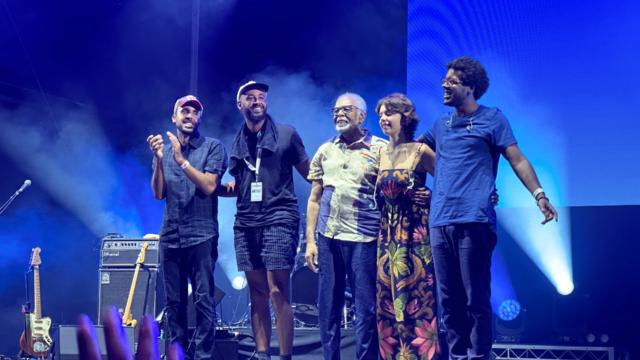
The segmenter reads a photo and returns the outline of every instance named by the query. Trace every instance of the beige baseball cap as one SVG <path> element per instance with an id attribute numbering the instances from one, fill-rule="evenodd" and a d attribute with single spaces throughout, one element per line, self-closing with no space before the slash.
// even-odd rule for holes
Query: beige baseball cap
<path id="1" fill-rule="evenodd" d="M 268 92 L 269 88 L 268 84 L 262 83 L 257 82 L 255 81 L 251 80 L 241 86 L 238 90 L 236 100 L 239 101 L 241 95 L 242 95 L 248 91 L 254 89 L 258 89 L 264 92 Z"/>

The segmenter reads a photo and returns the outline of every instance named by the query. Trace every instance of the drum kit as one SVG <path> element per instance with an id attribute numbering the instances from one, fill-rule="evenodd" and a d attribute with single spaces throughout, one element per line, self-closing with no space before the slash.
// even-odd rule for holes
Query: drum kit
<path id="1" fill-rule="evenodd" d="M 304 257 L 306 249 L 306 242 L 302 238 L 298 249 L 294 269 L 291 276 L 292 297 L 291 301 L 295 322 L 296 328 L 316 328 L 319 326 L 318 295 L 318 274 L 307 267 Z M 341 328 L 350 328 L 354 325 L 355 313 L 351 291 L 348 287 L 345 292 L 345 303 L 343 311 Z"/>

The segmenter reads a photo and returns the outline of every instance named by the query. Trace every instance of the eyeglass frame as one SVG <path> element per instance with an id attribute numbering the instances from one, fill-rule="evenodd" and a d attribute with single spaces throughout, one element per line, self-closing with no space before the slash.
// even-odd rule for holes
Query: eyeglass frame
<path id="1" fill-rule="evenodd" d="M 441 86 L 450 86 L 452 87 L 458 85 L 466 86 L 462 80 L 458 79 L 456 79 L 456 82 L 453 82 L 452 79 L 448 78 L 443 78 L 440 80 Z"/>
<path id="2" fill-rule="evenodd" d="M 337 115 L 342 111 L 346 114 L 350 113 L 357 109 L 357 110 L 364 111 L 355 105 L 344 105 L 346 106 L 334 107 L 330 109 L 332 115 L 336 116 Z M 346 109 L 349 108 L 349 110 Z"/>

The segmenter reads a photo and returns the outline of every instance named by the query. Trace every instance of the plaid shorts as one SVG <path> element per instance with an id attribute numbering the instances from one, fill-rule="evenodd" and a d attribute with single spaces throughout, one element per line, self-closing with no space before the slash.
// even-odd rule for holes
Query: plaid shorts
<path id="1" fill-rule="evenodd" d="M 297 249 L 298 238 L 299 238 L 298 226 L 285 225 L 281 224 L 275 224 L 261 227 L 234 227 L 234 238 L 236 255 L 238 270 L 243 271 L 258 270 L 262 269 L 271 270 L 283 270 L 292 269 Z"/>

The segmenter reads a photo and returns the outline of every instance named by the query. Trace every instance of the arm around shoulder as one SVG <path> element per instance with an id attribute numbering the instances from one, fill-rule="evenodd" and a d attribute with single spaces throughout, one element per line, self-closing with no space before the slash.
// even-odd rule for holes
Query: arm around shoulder
<path id="1" fill-rule="evenodd" d="M 436 159 L 434 151 L 426 144 L 420 144 L 420 158 L 419 167 L 430 173 L 433 177 L 435 168 L 435 159 Z"/>

